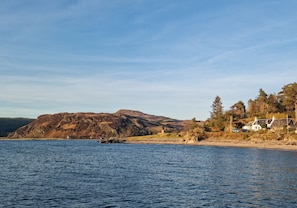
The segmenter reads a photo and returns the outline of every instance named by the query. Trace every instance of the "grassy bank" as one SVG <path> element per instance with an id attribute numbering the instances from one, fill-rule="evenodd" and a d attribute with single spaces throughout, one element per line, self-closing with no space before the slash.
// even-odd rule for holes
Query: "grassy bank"
<path id="1" fill-rule="evenodd" d="M 182 143 L 182 135 L 176 133 L 168 134 L 164 133 L 166 134 L 159 134 L 142 136 L 128 137 L 126 138 L 126 142 L 131 143 L 168 143 L 173 143 L 171 144 L 178 143 Z"/>
<path id="2" fill-rule="evenodd" d="M 195 143 L 190 143 L 184 142 L 183 134 L 161 134 L 144 136 L 130 137 L 126 138 L 126 143 L 133 143 L 156 144 L 182 144 L 208 146 L 228 146 L 237 147 L 260 148 L 275 149 L 292 150 L 297 151 L 297 134 L 290 134 L 286 135 L 273 133 L 256 133 L 252 132 L 246 133 L 237 133 L 215 132 L 206 132 L 207 138 Z"/>

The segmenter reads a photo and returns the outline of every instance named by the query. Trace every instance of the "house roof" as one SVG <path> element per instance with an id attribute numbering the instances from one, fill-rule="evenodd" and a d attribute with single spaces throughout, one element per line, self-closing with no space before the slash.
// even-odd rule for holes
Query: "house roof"
<path id="1" fill-rule="evenodd" d="M 288 125 L 292 126 L 293 124 L 294 126 L 294 123 L 292 119 L 291 118 L 287 119 L 285 118 L 283 119 L 275 119 L 271 126 L 274 127 L 278 127 Z"/>

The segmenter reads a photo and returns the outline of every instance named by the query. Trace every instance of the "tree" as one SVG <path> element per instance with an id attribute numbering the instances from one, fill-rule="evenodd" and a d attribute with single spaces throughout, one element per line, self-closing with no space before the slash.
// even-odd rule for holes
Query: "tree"
<path id="1" fill-rule="evenodd" d="M 278 113 L 283 112 L 283 110 L 280 104 L 278 97 L 274 94 L 270 94 L 267 99 L 268 109 L 267 108 L 267 113 Z"/>
<path id="2" fill-rule="evenodd" d="M 259 89 L 259 95 L 254 100 L 250 99 L 248 103 L 247 115 L 251 117 L 255 116 L 258 117 L 267 117 L 268 114 L 283 113 L 281 114 L 289 115 L 289 117 L 294 117 L 295 115 L 295 104 L 297 100 L 297 84 L 296 82 L 285 85 L 282 89 L 282 91 L 277 94 L 271 94 L 267 95 L 263 89 Z"/>
<path id="3" fill-rule="evenodd" d="M 244 118 L 246 115 L 245 116 L 246 112 L 246 109 L 244 103 L 242 101 L 238 101 L 238 102 L 231 106 L 230 114 L 235 118 L 238 119 Z"/>
<path id="4" fill-rule="evenodd" d="M 248 112 L 250 116 L 258 116 L 263 117 L 268 111 L 268 102 L 267 95 L 263 89 L 259 89 L 259 94 L 255 100 L 249 100 L 248 103 Z"/>
<path id="5" fill-rule="evenodd" d="M 210 117 L 209 122 L 210 127 L 212 127 L 219 130 L 223 130 L 224 128 L 224 121 L 223 108 L 221 100 L 222 99 L 218 96 L 217 95 L 212 105 L 212 109 Z"/>
<path id="6" fill-rule="evenodd" d="M 263 89 L 261 88 L 259 91 L 259 96 L 257 98 L 259 109 L 260 114 L 265 115 L 267 112 L 268 104 L 267 95 Z"/>
<path id="7" fill-rule="evenodd" d="M 295 107 L 295 103 L 297 99 L 297 83 L 296 82 L 286 85 L 282 88 L 282 92 L 279 93 L 280 101 L 286 112 L 289 116 L 293 117 L 294 115 Z"/>
<path id="8" fill-rule="evenodd" d="M 223 113 L 223 108 L 221 100 L 222 99 L 218 96 L 217 95 L 212 105 L 212 110 L 210 118 L 213 119 L 218 119 L 222 117 Z"/>
<path id="9" fill-rule="evenodd" d="M 248 109 L 247 110 L 248 116 L 252 117 L 255 116 L 257 110 L 255 109 L 257 109 L 256 106 L 256 101 L 255 101 L 251 99 L 249 99 L 248 102 Z"/>

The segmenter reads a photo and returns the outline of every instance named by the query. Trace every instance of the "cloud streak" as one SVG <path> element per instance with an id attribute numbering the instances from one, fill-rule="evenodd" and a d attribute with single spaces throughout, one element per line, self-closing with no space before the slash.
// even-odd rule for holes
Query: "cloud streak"
<path id="1" fill-rule="evenodd" d="M 262 88 L 268 93 L 277 93 L 284 85 L 295 81 L 296 74 L 297 36 L 295 9 L 297 5 L 295 1 L 287 1 L 286 4 L 268 1 L 233 2 L 229 1 L 219 2 L 215 5 L 206 1 L 147 1 L 122 0 L 118 1 L 59 1 L 43 2 L 29 1 L 24 2 L 9 0 L 0 2 L 0 116 L 13 116 L 36 117 L 40 114 L 66 111 L 73 112 L 80 111 L 113 112 L 121 108 L 136 109 L 149 113 L 184 119 L 198 118 L 205 119 L 209 116 L 210 107 L 216 95 L 220 96 L 226 109 L 239 100 L 245 101 L 258 95 L 258 89 Z"/>

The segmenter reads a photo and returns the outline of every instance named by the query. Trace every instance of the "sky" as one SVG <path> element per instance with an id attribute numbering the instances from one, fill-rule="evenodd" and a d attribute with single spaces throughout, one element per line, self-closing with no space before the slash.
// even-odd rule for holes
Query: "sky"
<path id="1" fill-rule="evenodd" d="M 64 112 L 78 112 L 113 113 L 120 109 L 138 110 L 149 114 L 165 116 L 178 119 L 191 119 L 204 120 L 210 117 L 211 106 L 216 96 L 220 97 L 225 111 L 239 101 L 243 101 L 247 107 L 249 99 L 254 99 L 258 96 L 260 87 L 268 94 L 280 92 L 283 86 L 295 82 L 297 77 L 297 0 L 291 0 L 126 0 L 25 0 L 0 0 L 0 117 L 23 117 L 36 118 L 40 115 Z"/>

